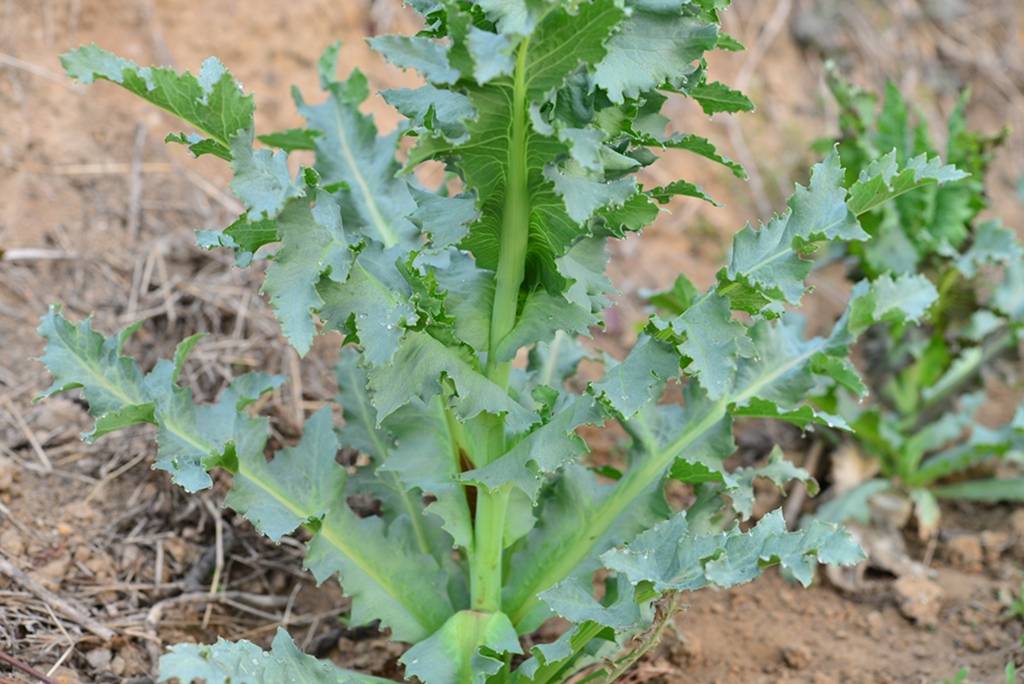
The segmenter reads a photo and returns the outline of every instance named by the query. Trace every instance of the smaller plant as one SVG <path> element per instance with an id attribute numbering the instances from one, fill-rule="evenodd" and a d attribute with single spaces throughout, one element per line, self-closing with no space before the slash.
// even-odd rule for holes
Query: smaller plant
<path id="1" fill-rule="evenodd" d="M 956 675 L 952 678 L 944 680 L 941 684 L 970 684 L 970 680 L 967 679 L 969 674 L 969 668 L 961 668 Z M 1016 665 L 1012 661 L 1006 665 L 1005 672 L 1005 684 L 1018 684 Z"/>
<path id="2" fill-rule="evenodd" d="M 828 393 L 819 405 L 848 419 L 862 451 L 878 459 L 880 476 L 821 507 L 820 517 L 836 520 L 867 516 L 867 502 L 876 494 L 895 491 L 909 497 L 922 532 L 933 531 L 939 516 L 938 497 L 988 501 L 1024 501 L 1024 478 L 972 478 L 971 472 L 980 463 L 1012 453 L 1024 443 L 1024 405 L 1009 423 L 993 429 L 975 423 L 974 416 L 984 399 L 978 375 L 1000 357 L 1015 354 L 1024 326 L 1024 251 L 1012 231 L 992 220 L 979 220 L 979 213 L 988 206 L 984 182 L 992 155 L 1005 134 L 990 136 L 969 129 L 965 120 L 969 95 L 965 93 L 950 116 L 946 133 L 948 161 L 970 174 L 954 182 L 921 188 L 869 213 L 862 223 L 872 240 L 833 245 L 832 257 L 845 260 L 852 279 L 923 272 L 932 282 L 935 300 L 924 324 L 878 326 L 867 335 L 862 348 L 867 368 L 867 386 L 849 385 Z M 827 80 L 840 108 L 840 136 L 835 142 L 849 178 L 887 166 L 911 164 L 915 156 L 937 154 L 929 132 L 893 84 L 887 85 L 880 109 L 875 95 L 848 84 L 831 68 Z M 857 400 L 869 388 L 874 402 L 862 406 Z M 952 484 L 942 484 L 953 475 L 962 479 Z"/>
<path id="3" fill-rule="evenodd" d="M 970 671 L 966 668 L 962 668 L 951 678 L 943 680 L 942 684 L 963 684 L 967 681 L 967 677 Z"/>
<path id="4" fill-rule="evenodd" d="M 1024 583 L 1023 581 L 1015 598 L 1010 591 L 1006 599 L 1007 605 L 1007 617 L 1011 619 L 1019 619 L 1024 620 Z"/>

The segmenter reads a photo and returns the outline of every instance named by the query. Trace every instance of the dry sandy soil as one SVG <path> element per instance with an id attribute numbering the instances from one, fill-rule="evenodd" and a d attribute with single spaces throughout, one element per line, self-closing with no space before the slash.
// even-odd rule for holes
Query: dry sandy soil
<path id="1" fill-rule="evenodd" d="M 76 319 L 94 311 L 99 330 L 146 321 L 129 349 L 150 364 L 191 331 L 208 331 L 186 372 L 198 395 L 211 397 L 230 374 L 254 367 L 290 378 L 266 406 L 281 442 L 295 438 L 302 416 L 333 393 L 330 366 L 338 340 L 325 337 L 302 364 L 284 343 L 256 290 L 258 279 L 193 246 L 192 230 L 227 225 L 238 206 L 226 188 L 225 168 L 211 160 L 195 161 L 160 140 L 178 124 L 107 84 L 85 92 L 61 76 L 56 55 L 92 40 L 142 63 L 160 62 L 194 70 L 205 56 L 217 53 L 256 97 L 263 131 L 299 124 L 287 91 L 293 82 L 312 93 L 317 52 L 335 38 L 344 40 L 343 65 L 364 69 L 376 88 L 412 83 L 415 78 L 383 64 L 365 48 L 364 36 L 415 28 L 397 0 L 249 0 L 0 0 L 0 250 L 39 248 L 30 258 L 0 260 L 0 652 L 60 682 L 152 682 L 154 660 L 166 645 L 183 639 L 246 638 L 265 643 L 283 623 L 307 651 L 392 677 L 401 651 L 370 629 L 345 630 L 335 618 L 344 605 L 336 584 L 316 588 L 300 570 L 301 543 L 271 545 L 219 506 L 221 489 L 188 498 L 149 467 L 152 435 L 144 429 L 87 446 L 76 438 L 87 422 L 82 405 L 66 398 L 35 405 L 30 398 L 47 383 L 33 327 L 50 302 L 61 302 Z M 1007 123 L 1014 128 L 991 182 L 993 203 L 1008 225 L 1021 226 L 1019 184 L 1024 156 L 1024 8 L 1018 0 L 857 1 L 737 0 L 726 27 L 752 49 L 713 61 L 716 78 L 744 87 L 761 107 L 755 114 L 709 122 L 686 106 L 673 113 L 676 127 L 708 134 L 754 172 L 746 184 L 681 155 L 669 157 L 652 175 L 695 179 L 728 206 L 716 210 L 693 201 L 676 204 L 642 240 L 632 238 L 614 248 L 613 274 L 622 294 L 600 343 L 612 350 L 627 341 L 641 312 L 639 291 L 668 285 L 681 269 L 703 285 L 719 266 L 730 235 L 747 221 L 776 211 L 811 159 L 808 143 L 831 132 L 834 112 L 822 87 L 822 59 L 833 56 L 859 82 L 876 88 L 888 77 L 917 99 L 925 116 L 939 121 L 963 86 L 973 88 L 972 123 L 992 131 Z M 926 580 L 902 581 L 873 572 L 871 589 L 845 595 L 825 583 L 803 592 L 774 575 L 738 590 L 695 594 L 666 641 L 629 676 L 638 681 L 739 684 L 790 682 L 935 683 L 969 666 L 973 682 L 1000 682 L 1007 662 L 1024 663 L 1021 619 L 1008 617 L 1006 604 L 1024 578 L 1024 512 L 1004 507 L 958 507 L 946 510 L 943 530 L 931 544 L 909 543 L 908 554 L 932 569 Z M 770 440 L 779 439 L 800 460 L 807 445 L 798 435 L 751 432 L 743 448 L 763 455 Z M 824 278 L 817 289 L 823 320 L 842 293 Z M 0 663 L 0 682 L 46 681 Z M 397 119 L 378 98 L 367 103 L 385 130 Z M 224 592 L 209 594 L 213 574 Z"/>

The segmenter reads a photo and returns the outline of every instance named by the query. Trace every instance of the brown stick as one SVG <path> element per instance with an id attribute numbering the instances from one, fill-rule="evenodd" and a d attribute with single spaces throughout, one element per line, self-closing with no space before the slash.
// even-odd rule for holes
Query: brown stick
<path id="1" fill-rule="evenodd" d="M 17 426 L 23 433 L 42 465 L 44 474 L 52 472 L 53 468 L 52 464 L 45 451 L 35 435 L 24 419 L 20 412 L 12 401 L 5 399 L 3 403 L 12 416 Z"/>
<path id="2" fill-rule="evenodd" d="M 13 657 L 1 651 L 0 652 L 0 661 L 8 665 L 14 669 L 36 679 L 45 684 L 55 684 L 54 680 L 43 673 Z"/>
<path id="3" fill-rule="evenodd" d="M 114 631 L 103 625 L 80 609 L 67 602 L 45 588 L 38 582 L 32 578 L 5 558 L 0 557 L 0 574 L 4 574 L 49 606 L 55 611 L 108 643 L 117 635 Z"/>
<path id="4" fill-rule="evenodd" d="M 132 159 L 129 178 L 129 203 L 127 221 L 127 231 L 129 240 L 135 240 L 138 236 L 141 224 L 141 202 L 143 187 L 143 178 L 142 167 L 147 133 L 147 129 L 144 123 L 140 121 L 136 125 Z"/>

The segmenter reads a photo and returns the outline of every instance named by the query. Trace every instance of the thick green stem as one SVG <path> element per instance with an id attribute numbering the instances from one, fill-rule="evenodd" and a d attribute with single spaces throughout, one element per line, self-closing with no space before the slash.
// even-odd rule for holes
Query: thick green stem
<path id="1" fill-rule="evenodd" d="M 509 145 L 504 210 L 501 230 L 499 259 L 496 273 L 495 292 L 490 324 L 489 347 L 487 374 L 494 381 L 506 386 L 510 362 L 500 362 L 495 353 L 501 341 L 513 328 L 516 320 L 520 288 L 523 282 L 529 233 L 530 200 L 528 192 L 527 143 L 528 129 L 526 87 L 526 58 L 529 40 L 525 39 L 518 48 L 513 90 L 513 103 Z"/>
<path id="2" fill-rule="evenodd" d="M 471 560 L 472 592 L 472 607 L 476 610 L 495 612 L 501 610 L 502 579 L 502 569 L 505 521 L 507 514 L 510 490 L 506 487 L 493 492 L 481 490 L 478 496 L 474 535 L 474 547 Z"/>
<path id="3" fill-rule="evenodd" d="M 527 38 L 519 45 L 513 84 L 505 203 L 501 230 L 499 258 L 495 279 L 495 296 L 491 315 L 486 373 L 490 380 L 507 388 L 511 362 L 498 360 L 496 351 L 501 341 L 513 328 L 516 322 L 520 290 L 524 277 L 529 231 L 530 200 L 528 190 L 527 146 L 528 128 L 526 88 L 526 57 L 529 43 Z M 470 563 L 471 577 L 471 600 L 474 609 L 485 611 L 501 611 L 504 533 L 509 497 L 508 487 L 493 492 L 480 487 L 478 493 L 474 532 L 474 547 Z M 476 446 L 481 453 L 473 454 L 479 466 L 500 457 L 504 450 L 504 419 L 488 416 L 481 424 L 484 434 Z"/>

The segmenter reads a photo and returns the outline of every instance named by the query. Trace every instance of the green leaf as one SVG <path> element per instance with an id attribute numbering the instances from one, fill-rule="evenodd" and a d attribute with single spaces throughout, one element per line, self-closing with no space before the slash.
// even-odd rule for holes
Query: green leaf
<path id="1" fill-rule="evenodd" d="M 732 412 L 735 417 L 745 417 L 783 420 L 804 429 L 812 425 L 822 425 L 834 429 L 853 431 L 853 429 L 843 417 L 820 411 L 808 405 L 803 405 L 796 409 L 784 410 L 772 402 L 758 399 L 753 399 L 746 406 L 734 409 Z"/>
<path id="2" fill-rule="evenodd" d="M 532 386 L 559 388 L 576 372 L 581 361 L 589 357 L 589 353 L 578 340 L 558 331 L 550 343 L 540 342 L 531 349 L 528 355 L 528 365 L 529 381 Z"/>
<path id="3" fill-rule="evenodd" d="M 496 351 L 496 358 L 502 362 L 511 360 L 520 348 L 536 342 L 549 342 L 559 330 L 574 335 L 589 335 L 589 327 L 599 324 L 600 320 L 591 310 L 589 300 L 585 309 L 570 302 L 562 295 L 553 295 L 541 289 L 532 293 L 527 297 L 515 327 L 500 342 Z"/>
<path id="4" fill-rule="evenodd" d="M 662 204 L 669 202 L 674 196 L 685 196 L 701 199 L 715 206 L 719 205 L 697 185 L 683 180 L 678 180 L 664 186 L 660 186 L 650 189 L 648 192 L 651 197 Z"/>
<path id="5" fill-rule="evenodd" d="M 829 377 L 859 398 L 865 397 L 868 393 L 868 389 L 861 377 L 859 372 L 850 359 L 838 356 L 818 355 L 811 359 L 811 369 L 816 375 Z"/>
<path id="6" fill-rule="evenodd" d="M 734 510 L 740 515 L 742 520 L 752 517 L 755 494 L 753 484 L 756 479 L 763 478 L 773 483 L 781 492 L 790 481 L 798 480 L 804 483 L 812 496 L 817 494 L 819 488 L 817 482 L 809 473 L 787 461 L 777 445 L 770 454 L 768 463 L 761 467 L 742 468 L 730 473 L 719 467 L 709 467 L 710 459 L 690 460 L 690 456 L 678 459 L 673 465 L 670 474 L 672 478 L 689 485 L 700 485 L 710 483 L 716 483 L 722 486 L 722 493 L 729 496 Z"/>
<path id="7" fill-rule="evenodd" d="M 608 40 L 607 53 L 595 69 L 595 83 L 606 91 L 610 100 L 615 103 L 622 103 L 625 98 L 637 98 L 640 94 L 668 83 L 677 87 L 685 85 L 689 79 L 699 73 L 696 63 L 705 52 L 714 48 L 718 38 L 718 27 L 703 20 L 685 3 L 674 4 L 675 10 L 661 11 L 649 5 L 635 6 L 631 15 L 621 24 L 621 28 Z"/>
<path id="8" fill-rule="evenodd" d="M 1024 253 L 1013 232 L 1005 228 L 997 221 L 985 221 L 978 226 L 973 235 L 973 240 L 969 249 L 958 257 L 955 263 L 962 274 L 970 278 L 974 277 L 978 272 L 979 267 L 988 263 L 1001 263 L 1006 264 L 1018 262 L 1024 257 Z"/>
<path id="9" fill-rule="evenodd" d="M 397 133 L 379 138 L 372 118 L 359 111 L 358 107 L 366 96 L 365 76 L 355 71 L 347 82 L 333 79 L 337 60 L 337 46 L 326 50 L 321 60 L 321 82 L 328 95 L 327 101 L 317 105 L 307 104 L 297 92 L 293 92 L 299 112 L 306 118 L 308 127 L 321 133 L 314 140 L 316 151 L 316 168 L 325 185 L 342 184 L 347 188 L 346 199 L 341 203 L 355 214 L 350 225 L 346 213 L 346 224 L 353 229 L 359 224 L 366 234 L 387 248 L 412 239 L 416 227 L 407 219 L 416 207 L 406 180 L 394 177 L 400 168 L 394 157 L 397 146 Z"/>
<path id="10" fill-rule="evenodd" d="M 683 386 L 683 407 L 676 404 L 648 404 L 625 425 L 636 441 L 641 453 L 634 455 L 645 463 L 659 452 L 668 448 L 679 436 L 681 431 L 699 426 L 699 433 L 687 446 L 683 460 L 690 465 L 699 463 L 715 471 L 723 471 L 723 462 L 737 450 L 733 437 L 733 422 L 730 415 L 718 411 L 717 402 L 712 402 L 698 384 L 690 382 Z M 666 466 L 680 464 L 680 459 L 672 459 Z M 709 416 L 713 417 L 717 412 L 717 418 L 710 421 Z"/>
<path id="11" fill-rule="evenodd" d="M 603 602 L 595 599 L 590 588 L 572 581 L 565 581 L 542 593 L 541 598 L 557 615 L 574 623 L 584 623 L 591 622 L 608 627 L 618 632 L 628 632 L 644 625 L 648 620 L 636 598 L 635 584 L 628 581 L 623 577 L 619 577 L 616 581 L 609 583 L 616 591 L 608 593 Z"/>
<path id="12" fill-rule="evenodd" d="M 550 166 L 545 171 L 545 177 L 553 184 L 555 191 L 563 200 L 569 217 L 578 223 L 586 222 L 600 209 L 608 207 L 622 207 L 635 193 L 636 187 L 634 178 L 625 178 L 607 182 L 590 178 L 584 175 L 568 174 Z"/>
<path id="13" fill-rule="evenodd" d="M 369 38 L 368 42 L 373 49 L 381 54 L 390 62 L 398 67 L 416 69 L 430 82 L 441 84 L 453 84 L 459 79 L 459 71 L 451 66 L 448 59 L 448 48 L 426 37 L 415 36 L 387 35 Z"/>
<path id="14" fill-rule="evenodd" d="M 266 245 L 280 241 L 276 220 L 267 219 L 250 221 L 247 215 L 243 215 L 221 232 L 209 231 L 199 231 L 197 238 L 200 246 L 209 249 L 215 247 L 227 247 L 236 251 L 236 264 L 242 267 L 250 264 L 257 250 Z"/>
<path id="15" fill-rule="evenodd" d="M 980 309 L 972 313 L 967 323 L 961 331 L 962 338 L 974 342 L 982 342 L 987 336 L 999 330 L 1007 320 L 988 309 Z"/>
<path id="16" fill-rule="evenodd" d="M 940 498 L 976 501 L 993 503 L 998 502 L 1024 502 L 1024 478 L 997 478 L 968 481 L 947 485 L 932 488 L 932 492 Z"/>
<path id="17" fill-rule="evenodd" d="M 487 12 L 497 23 L 499 28 L 503 33 L 524 36 L 531 34 L 542 17 L 555 6 L 554 0 L 479 0 L 477 4 Z"/>
<path id="18" fill-rule="evenodd" d="M 979 425 L 974 426 L 969 437 L 963 442 L 931 456 L 924 460 L 920 467 L 914 472 L 909 483 L 912 486 L 926 486 L 946 476 L 967 470 L 972 466 L 990 459 L 1002 456 L 1015 447 L 1019 447 L 1022 440 L 1020 427 L 1012 423 L 996 429 L 992 429 Z"/>
<path id="19" fill-rule="evenodd" d="M 921 535 L 930 536 L 937 528 L 941 512 L 938 502 L 932 491 L 918 488 L 910 491 L 909 496 L 914 506 L 914 513 Z"/>
<path id="20" fill-rule="evenodd" d="M 328 661 L 322 661 L 301 652 L 283 628 L 278 628 L 270 650 L 266 651 L 248 641 L 231 642 L 221 639 L 212 645 L 178 644 L 171 647 L 168 653 L 161 656 L 159 666 L 159 682 L 166 682 L 176 678 L 183 684 L 189 684 L 201 680 L 208 684 L 275 684 L 300 681 L 310 684 L 385 684 L 388 680 L 336 667 Z"/>
<path id="21" fill-rule="evenodd" d="M 897 151 L 893 150 L 870 164 L 863 169 L 856 183 L 851 186 L 848 205 L 851 212 L 857 216 L 873 210 L 890 200 L 925 185 L 953 182 L 964 178 L 968 175 L 951 164 L 944 164 L 937 156 L 929 158 L 925 153 L 910 159 L 904 164 L 897 162 Z"/>
<path id="22" fill-rule="evenodd" d="M 269 463 L 263 453 L 265 437 L 248 444 L 236 444 L 238 471 L 225 504 L 243 515 L 263 533 L 275 542 L 305 523 L 317 524 L 335 503 L 344 497 L 345 472 L 335 461 L 338 445 L 333 429 L 330 409 L 325 407 L 306 420 L 302 438 L 297 446 L 280 450 Z M 265 488 L 269 482 L 272 486 L 271 492 Z"/>
<path id="23" fill-rule="evenodd" d="M 458 244 L 465 236 L 471 223 L 478 217 L 474 198 L 467 195 L 448 197 L 413 189 L 413 194 L 418 205 L 416 210 L 410 217 L 430 238 L 431 246 L 435 249 L 441 249 Z"/>
<path id="24" fill-rule="evenodd" d="M 366 360 L 373 365 L 383 364 L 392 360 L 400 345 L 406 326 L 414 324 L 417 319 L 415 311 L 409 300 L 411 291 L 395 264 L 403 250 L 401 246 L 385 249 L 373 244 L 360 252 L 351 268 L 348 278 L 342 283 L 330 278 L 321 279 L 317 285 L 317 292 L 323 303 L 320 314 L 326 328 L 339 330 L 363 346 Z"/>
<path id="25" fill-rule="evenodd" d="M 448 593 L 437 589 L 448 586 L 446 574 L 434 557 L 419 551 L 408 530 L 389 528 L 381 517 L 358 517 L 346 504 L 333 507 L 323 519 L 319 531 L 309 543 L 305 564 L 319 582 L 323 582 L 336 573 L 340 574 L 345 593 L 352 598 L 351 624 L 364 625 L 377 620 L 391 629 L 393 639 L 416 643 L 437 630 L 453 612 Z"/>
<path id="26" fill-rule="evenodd" d="M 833 525 L 816 521 L 809 529 L 788 533 L 780 509 L 767 515 L 746 534 L 735 527 L 729 531 L 707 534 L 691 534 L 686 514 L 680 513 L 640 535 L 625 548 L 608 551 L 601 558 L 609 569 L 625 574 L 633 584 L 643 581 L 651 582 L 657 591 L 693 591 L 711 585 L 727 588 L 751 581 L 760 575 L 765 566 L 777 564 L 790 571 L 805 586 L 810 584 L 815 566 L 820 562 L 835 565 L 852 565 L 864 559 L 864 553 L 848 534 Z"/>
<path id="27" fill-rule="evenodd" d="M 414 124 L 425 128 L 430 131 L 439 133 L 446 139 L 452 142 L 463 142 L 468 134 L 466 122 L 474 118 L 476 113 L 469 98 L 460 93 L 439 89 L 429 84 L 416 89 L 393 89 L 381 91 L 382 96 L 388 104 L 394 107 Z"/>
<path id="28" fill-rule="evenodd" d="M 339 432 L 341 443 L 367 454 L 372 460 L 382 485 L 390 489 L 396 516 L 411 528 L 419 551 L 433 555 L 442 564 L 451 559 L 452 544 L 469 548 L 471 535 L 470 514 L 464 493 L 455 481 L 460 468 L 458 452 L 439 399 L 426 405 L 414 403 L 400 409 L 381 425 L 367 390 L 368 379 L 365 369 L 359 366 L 359 355 L 350 347 L 342 350 L 336 370 L 339 402 L 342 406 L 345 425 Z M 424 518 L 426 512 L 437 515 L 451 538 L 436 534 Z M 435 499 L 428 507 L 423 505 L 422 493 Z"/>
<path id="29" fill-rule="evenodd" d="M 528 44 L 522 47 L 521 102 L 517 103 L 514 80 L 503 76 L 482 87 L 465 88 L 477 116 L 466 124 L 470 136 L 458 144 L 426 136 L 412 155 L 415 160 L 431 158 L 449 162 L 457 159 L 459 170 L 468 188 L 477 193 L 480 215 L 463 244 L 475 255 L 479 268 L 496 269 L 503 221 L 506 213 L 511 140 L 509 123 L 517 106 L 524 108 L 531 102 L 543 102 L 578 66 L 595 63 L 604 53 L 604 42 L 624 13 L 614 0 L 594 0 L 580 4 L 575 15 L 561 7 L 544 14 Z M 544 171 L 565 149 L 564 143 L 535 127 L 527 127 L 525 144 L 529 226 L 526 265 L 528 283 L 541 282 L 554 295 L 566 285 L 554 262 L 588 231 L 578 224 L 602 206 L 620 204 L 631 195 L 632 180 L 608 185 L 601 180 L 566 175 L 564 171 Z M 564 185 L 586 189 L 586 197 L 567 195 L 570 207 L 557 192 L 549 174 Z"/>
<path id="30" fill-rule="evenodd" d="M 779 446 L 774 446 L 767 462 L 764 466 L 738 469 L 722 481 L 727 485 L 725 492 L 730 497 L 733 507 L 742 519 L 749 519 L 753 514 L 753 506 L 755 494 L 753 484 L 756 479 L 769 480 L 781 493 L 792 480 L 802 482 L 811 496 L 816 496 L 820 488 L 816 480 L 804 469 L 796 466 L 786 459 Z"/>
<path id="31" fill-rule="evenodd" d="M 465 482 L 496 490 L 510 483 L 520 489 L 535 502 L 543 485 L 545 476 L 555 473 L 568 464 L 576 461 L 588 451 L 587 445 L 576 433 L 577 428 L 584 425 L 602 424 L 605 419 L 604 413 L 590 396 L 579 396 L 560 411 L 546 424 L 532 431 L 506 453 L 483 467 L 465 472 L 461 479 Z"/>
<path id="32" fill-rule="evenodd" d="M 287 162 L 287 155 L 283 152 L 252 148 L 252 130 L 235 135 L 230 145 L 234 175 L 231 184 L 232 190 L 248 209 L 247 218 L 251 221 L 274 218 L 282 212 L 291 199 L 304 196 L 306 190 L 291 177 Z"/>
<path id="33" fill-rule="evenodd" d="M 378 421 L 382 420 L 417 396 L 426 401 L 442 391 L 442 378 L 451 382 L 455 393 L 449 401 L 463 422 L 485 412 L 495 415 L 504 415 L 509 429 L 514 432 L 522 432 L 534 422 L 534 414 L 510 397 L 502 388 L 485 377 L 457 349 L 449 348 L 425 332 L 410 332 L 405 335 L 394 357 L 389 364 L 377 367 L 370 371 L 369 380 L 373 401 L 378 413 Z"/>
<path id="34" fill-rule="evenodd" d="M 759 230 L 747 226 L 735 236 L 729 264 L 722 277 L 730 283 L 744 283 L 754 287 L 769 301 L 779 298 L 794 305 L 799 302 L 805 290 L 804 280 L 810 272 L 811 262 L 800 257 L 810 243 L 821 239 L 864 240 L 868 238 L 847 206 L 843 172 L 838 155 L 834 153 L 813 168 L 808 188 L 797 185 L 786 212 L 774 218 Z"/>
<path id="35" fill-rule="evenodd" d="M 676 377 L 679 372 L 679 359 L 670 346 L 651 338 L 639 340 L 623 361 L 609 368 L 601 380 L 590 385 L 591 392 L 606 405 L 617 414 L 625 418 L 631 417 L 645 404 L 660 396 L 668 380 Z"/>
<path id="36" fill-rule="evenodd" d="M 278 148 L 290 152 L 300 150 L 315 151 L 315 140 L 320 132 L 301 128 L 293 128 L 288 130 L 256 136 L 259 141 L 269 146 Z"/>
<path id="37" fill-rule="evenodd" d="M 467 610 L 463 610 L 451 616 L 441 629 L 406 652 L 400 660 L 405 666 L 405 678 L 415 677 L 426 684 L 447 684 L 453 682 L 483 684 L 489 676 L 497 674 L 505 665 L 503 654 L 522 654 L 516 632 L 509 618 L 503 613 L 489 613 Z"/>
<path id="38" fill-rule="evenodd" d="M 892 484 L 884 479 L 870 479 L 851 489 L 841 493 L 823 504 L 809 519 L 819 520 L 827 523 L 840 524 L 853 520 L 866 525 L 871 519 L 870 501 L 875 495 L 892 490 Z M 800 523 L 804 525 L 806 519 Z"/>
<path id="39" fill-rule="evenodd" d="M 493 272 L 478 268 L 472 258 L 466 253 L 458 252 L 450 255 L 450 261 L 446 266 L 437 268 L 435 275 L 439 285 L 445 291 L 445 308 L 455 319 L 453 327 L 457 337 L 478 351 L 485 352 L 488 348 L 490 336 L 490 313 L 493 302 L 495 285 Z"/>
<path id="40" fill-rule="evenodd" d="M 1007 268 L 1003 279 L 996 288 L 993 294 L 992 305 L 998 310 L 1014 320 L 1024 320 L 1024 261 L 1020 260 L 1010 264 Z"/>
<path id="41" fill-rule="evenodd" d="M 120 334 L 106 338 L 92 329 L 90 318 L 75 326 L 63 317 L 59 306 L 53 305 L 42 319 L 37 333 L 48 341 L 41 360 L 54 377 L 53 383 L 36 398 L 40 399 L 77 388 L 82 388 L 82 395 L 96 421 L 93 431 L 84 436 L 90 442 L 106 433 L 137 423 L 152 421 L 154 407 L 143 386 L 143 375 L 134 360 L 122 355 L 123 344 L 138 329 L 138 325 L 126 327 Z"/>
<path id="42" fill-rule="evenodd" d="M 732 36 L 720 30 L 716 46 L 717 49 L 735 52 L 746 50 L 745 46 Z"/>
<path id="43" fill-rule="evenodd" d="M 86 85 L 99 78 L 115 83 L 189 123 L 204 134 L 206 138 L 181 140 L 190 146 L 196 154 L 208 152 L 229 160 L 232 158 L 232 141 L 241 131 L 250 131 L 253 127 L 254 104 L 252 96 L 243 94 L 242 89 L 218 59 L 210 58 L 204 61 L 197 77 L 187 72 L 179 73 L 165 67 L 143 68 L 94 45 L 87 45 L 61 55 L 61 62 L 68 75 Z"/>
<path id="44" fill-rule="evenodd" d="M 685 274 L 679 274 L 670 289 L 654 293 L 647 297 L 647 302 L 657 309 L 659 313 L 668 316 L 678 316 L 684 313 L 699 297 L 699 292 Z"/>
<path id="45" fill-rule="evenodd" d="M 509 76 L 514 72 L 515 59 L 513 54 L 515 45 L 508 35 L 483 30 L 470 24 L 466 37 L 466 44 L 467 50 L 473 61 L 473 76 L 478 84 L 482 85 L 500 76 Z"/>
<path id="46" fill-rule="evenodd" d="M 217 465 L 231 471 L 241 491 L 228 499 L 253 516 L 258 527 L 277 537 L 303 522 L 314 535 L 309 545 L 308 566 L 320 582 L 341 570 L 346 593 L 353 598 L 352 621 L 360 625 L 379 619 L 391 628 L 396 639 L 415 641 L 439 628 L 453 611 L 449 597 L 433 590 L 447 584 L 449 577 L 434 557 L 416 548 L 410 529 L 386 528 L 381 518 L 358 518 L 337 491 L 346 478 L 343 468 L 334 461 L 337 444 L 329 430 L 330 416 L 326 410 L 313 418 L 309 435 L 294 449 L 282 454 L 283 461 L 267 463 L 263 454 L 269 427 L 268 419 L 250 417 L 243 409 L 265 392 L 280 384 L 283 379 L 256 373 L 240 376 L 222 392 L 217 403 L 195 405 L 189 390 L 176 384 L 184 359 L 197 337 L 182 342 L 174 360 L 160 360 L 139 386 L 132 385 L 141 373 L 127 370 L 135 362 L 119 354 L 122 344 L 133 328 L 106 339 L 91 330 L 88 321 L 75 328 L 54 309 L 44 319 L 41 331 L 49 342 L 45 356 L 56 376 L 50 394 L 79 386 L 98 401 L 93 413 L 102 418 L 133 404 L 113 403 L 132 397 L 127 387 L 150 407 L 144 420 L 158 425 L 159 450 L 156 467 L 169 471 L 177 482 L 192 492 L 213 484 L 207 470 Z M 295 459 L 317 463 L 310 473 L 294 467 Z"/>
<path id="47" fill-rule="evenodd" d="M 181 343 L 174 361 L 162 360 L 144 378 L 134 359 L 121 355 L 124 342 L 139 326 L 130 326 L 117 335 L 106 338 L 92 330 L 89 319 L 75 327 L 64 318 L 57 307 L 52 307 L 41 323 L 39 332 L 48 342 L 42 359 L 54 376 L 54 382 L 42 397 L 80 387 L 96 421 L 94 429 L 84 437 L 91 440 L 118 429 L 144 422 L 157 425 L 159 449 L 156 467 L 171 473 L 175 481 L 191 492 L 208 487 L 213 483 L 206 470 L 224 458 L 245 404 L 280 383 L 280 379 L 258 374 L 259 382 L 253 382 L 252 377 L 242 376 L 225 391 L 217 404 L 198 407 L 193 405 L 190 391 L 175 384 L 184 358 L 200 337 L 195 335 Z"/>
<path id="48" fill-rule="evenodd" d="M 588 589 L 592 586 L 592 573 L 601 566 L 599 557 L 604 551 L 633 537 L 670 514 L 659 489 L 652 488 L 639 493 L 628 510 L 605 525 L 599 525 L 603 505 L 615 487 L 601 483 L 593 472 L 579 465 L 572 464 L 565 467 L 563 476 L 555 480 L 542 494 L 537 524 L 513 555 L 502 605 L 516 608 L 509 614 L 520 634 L 535 630 L 552 612 L 538 595 L 564 579 Z M 579 538 L 579 530 L 588 530 L 593 535 L 584 558 L 575 558 L 564 553 L 566 538 Z M 552 576 L 559 577 L 554 583 L 545 580 Z"/>
<path id="49" fill-rule="evenodd" d="M 350 243 L 341 225 L 341 209 L 335 197 L 321 190 L 316 193 L 314 204 L 296 201 L 289 204 L 277 219 L 277 228 L 284 246 L 276 252 L 266 274 L 263 290 L 268 296 L 286 336 L 302 356 L 309 351 L 315 331 L 311 314 L 319 312 L 325 303 L 316 289 L 323 274 L 336 283 L 345 283 L 353 260 Z"/>
<path id="50" fill-rule="evenodd" d="M 917 274 L 905 274 L 894 278 L 884 275 L 870 282 L 862 281 L 854 287 L 846 314 L 833 331 L 831 338 L 834 342 L 847 344 L 871 326 L 881 322 L 896 324 L 919 321 L 938 298 L 938 293 L 934 286 L 925 276 Z"/>
<path id="51" fill-rule="evenodd" d="M 679 149 L 688 151 L 715 162 L 729 169 L 736 178 L 744 179 L 748 176 L 740 164 L 719 153 L 715 145 L 706 138 L 695 134 L 675 134 L 666 138 L 656 138 L 652 136 L 638 136 L 634 137 L 635 142 L 642 144 L 672 149 Z"/>
<path id="52" fill-rule="evenodd" d="M 668 327 L 682 341 L 677 344 L 678 353 L 691 360 L 686 369 L 687 374 L 696 376 L 712 400 L 723 396 L 733 385 L 740 357 L 749 356 L 754 352 L 745 326 L 732 318 L 730 300 L 712 291 L 708 296 L 699 298 L 679 316 L 667 323 Z"/>
<path id="53" fill-rule="evenodd" d="M 747 112 L 754 110 L 754 104 L 742 92 L 735 90 L 720 82 L 702 83 L 688 90 L 689 94 L 699 103 L 705 114 L 710 115 L 721 112 L 733 113 L 742 111 Z"/>

